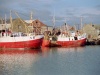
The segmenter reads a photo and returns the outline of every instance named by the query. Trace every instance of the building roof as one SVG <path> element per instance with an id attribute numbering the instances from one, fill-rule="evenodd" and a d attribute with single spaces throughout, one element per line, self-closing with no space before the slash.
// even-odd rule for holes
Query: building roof
<path id="1" fill-rule="evenodd" d="M 30 24 L 31 23 L 35 20 L 24 20 L 25 22 Z"/>
<path id="2" fill-rule="evenodd" d="M 39 20 L 37 19 L 32 22 L 32 23 L 34 27 L 36 26 L 37 27 L 48 26 Z"/>

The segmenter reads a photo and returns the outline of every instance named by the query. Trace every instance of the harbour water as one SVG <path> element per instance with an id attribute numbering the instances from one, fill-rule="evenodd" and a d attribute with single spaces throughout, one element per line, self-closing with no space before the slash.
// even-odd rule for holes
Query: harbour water
<path id="1" fill-rule="evenodd" d="M 100 46 L 85 46 L 83 47 L 67 48 L 44 48 L 40 49 L 26 50 L 0 50 L 0 75 L 100 75 Z"/>

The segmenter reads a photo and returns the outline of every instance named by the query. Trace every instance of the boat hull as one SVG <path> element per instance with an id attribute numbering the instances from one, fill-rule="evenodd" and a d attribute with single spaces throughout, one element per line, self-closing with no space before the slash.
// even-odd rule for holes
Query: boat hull
<path id="1" fill-rule="evenodd" d="M 41 47 L 42 41 L 42 37 L 41 39 L 31 40 L 27 41 L 15 42 L 0 42 L 0 48 L 37 48 Z"/>
<path id="2" fill-rule="evenodd" d="M 86 38 L 79 40 L 66 41 L 57 41 L 57 44 L 62 47 L 71 47 L 84 46 L 86 43 Z"/>
<path id="3" fill-rule="evenodd" d="M 43 47 L 50 47 L 50 40 L 47 40 L 43 39 L 42 46 Z"/>
<path id="4" fill-rule="evenodd" d="M 27 36 L 25 37 L 4 37 L 0 38 L 0 48 L 37 48 L 41 47 L 43 39 L 43 36 L 35 36 L 33 39 L 33 36 Z"/>
<path id="5" fill-rule="evenodd" d="M 59 47 L 59 45 L 55 42 L 57 41 L 47 40 L 44 39 L 42 43 L 42 47 Z"/>

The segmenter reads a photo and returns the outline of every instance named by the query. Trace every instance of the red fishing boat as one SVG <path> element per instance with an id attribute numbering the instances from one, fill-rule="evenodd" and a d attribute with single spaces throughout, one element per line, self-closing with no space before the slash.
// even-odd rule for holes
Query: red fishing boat
<path id="1" fill-rule="evenodd" d="M 8 34 L 6 31 L 5 33 L 3 32 L 0 33 L 1 34 L 0 39 L 0 48 L 40 48 L 42 44 L 43 36 L 44 35 L 28 35 L 30 34 L 26 35 L 20 32 L 18 33 L 12 33 Z M 2 36 L 2 34 L 3 34 L 3 35 Z"/>
<path id="2" fill-rule="evenodd" d="M 68 25 L 67 25 L 66 21 L 65 24 L 62 30 L 62 32 L 57 38 L 57 44 L 61 46 L 62 47 L 73 47 L 82 46 L 86 45 L 86 33 L 85 33 L 82 31 L 77 30 L 76 32 L 76 27 L 72 27 Z M 82 17 L 81 19 L 81 27 L 82 25 Z"/>
<path id="3" fill-rule="evenodd" d="M 73 32 L 71 36 L 66 36 L 63 34 L 64 35 L 59 35 L 57 40 L 57 44 L 61 46 L 62 47 L 71 47 L 84 46 L 86 43 L 86 34 L 79 35 L 75 36 L 75 32 L 74 34 Z"/>
<path id="4" fill-rule="evenodd" d="M 11 23 L 11 29 L 10 30 L 8 29 L 9 30 L 5 29 L 0 30 L 0 48 L 40 48 L 42 44 L 42 41 L 44 36 L 40 34 L 37 35 L 36 33 L 32 33 L 30 32 L 28 26 L 27 28 L 26 24 L 24 24 L 23 20 L 21 20 L 17 13 L 15 11 L 16 14 L 19 18 L 18 24 L 19 22 L 23 22 L 22 23 L 21 25 L 18 25 L 18 30 L 17 31 L 13 31 L 16 29 L 13 28 L 14 26 L 13 24 L 11 15 L 10 14 L 11 19 L 10 17 Z M 23 29 L 24 27 L 25 32 L 23 32 L 21 31 L 23 26 Z M 15 26 L 16 24 L 17 24 L 16 22 Z"/>

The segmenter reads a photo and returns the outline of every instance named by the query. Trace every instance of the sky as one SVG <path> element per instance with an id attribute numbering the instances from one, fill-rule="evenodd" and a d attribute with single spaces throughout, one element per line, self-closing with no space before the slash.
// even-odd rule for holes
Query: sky
<path id="1" fill-rule="evenodd" d="M 17 12 L 20 17 L 21 18 L 25 20 L 26 20 L 30 19 L 31 11 L 33 14 L 33 19 L 38 19 L 49 26 L 53 26 L 54 25 L 53 22 L 55 23 L 55 26 L 60 26 L 64 24 L 65 22 L 70 25 L 80 25 L 82 21 L 82 24 L 91 24 L 89 23 L 96 24 L 100 24 L 100 0 L 0 0 L 0 18 L 4 18 L 6 14 L 6 18 L 9 18 L 10 14 L 10 11 L 12 11 L 12 17 L 14 18 L 18 18 L 14 12 Z"/>

